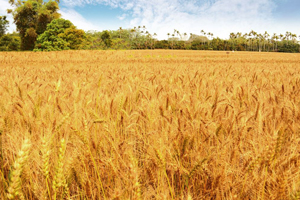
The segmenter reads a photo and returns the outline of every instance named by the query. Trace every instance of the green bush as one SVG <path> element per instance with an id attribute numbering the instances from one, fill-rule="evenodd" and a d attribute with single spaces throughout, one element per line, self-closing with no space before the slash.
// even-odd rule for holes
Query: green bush
<path id="1" fill-rule="evenodd" d="M 86 36 L 84 31 L 76 28 L 69 20 L 67 20 L 60 18 L 61 19 L 56 19 L 51 22 L 47 27 L 46 31 L 42 34 L 38 36 L 34 51 L 56 51 L 74 49 L 82 49 L 84 48 Z"/>

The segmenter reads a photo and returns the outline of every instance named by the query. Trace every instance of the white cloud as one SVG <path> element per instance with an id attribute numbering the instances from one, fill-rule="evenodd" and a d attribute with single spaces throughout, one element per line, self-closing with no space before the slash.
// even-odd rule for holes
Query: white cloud
<path id="1" fill-rule="evenodd" d="M 184 32 L 190 33 L 199 34 L 202 29 L 208 32 L 213 32 L 215 36 L 218 36 L 222 38 L 228 38 L 230 32 L 249 32 L 253 29 L 259 32 L 263 32 L 269 28 L 272 29 L 272 12 L 275 7 L 273 0 L 190 0 L 64 0 L 62 4 L 70 6 L 83 6 L 86 4 L 97 4 L 108 5 L 112 7 L 118 7 L 124 10 L 124 12 L 132 18 L 130 25 L 132 26 L 145 25 L 150 33 L 156 32 L 159 39 L 166 38 L 168 32 L 172 33 L 174 29 Z M 122 17 L 118 19 L 124 19 Z"/>
<path id="2" fill-rule="evenodd" d="M 70 20 L 77 28 L 85 30 L 85 31 L 90 30 L 100 30 L 101 28 L 99 26 L 95 25 L 92 23 L 88 21 L 81 15 L 73 9 L 66 9 L 64 8 L 60 10 L 60 12 L 62 16 L 62 18 Z"/>
<path id="3" fill-rule="evenodd" d="M 213 32 L 215 37 L 228 38 L 231 32 L 250 32 L 252 29 L 258 32 L 262 33 L 266 30 L 270 33 L 285 33 L 285 31 L 300 31 L 295 28 L 298 23 L 288 23 L 275 21 L 273 12 L 276 7 L 276 2 L 285 0 L 61 0 L 61 8 L 62 17 L 71 21 L 80 29 L 89 30 L 118 29 L 119 26 L 123 26 L 123 28 L 131 28 L 135 26 L 146 26 L 148 31 L 151 33 L 157 32 L 159 39 L 167 38 L 167 33 L 173 33 L 173 29 L 188 33 L 199 34 L 202 29 L 208 32 Z M 116 15 L 116 24 L 100 22 L 95 21 L 91 22 L 86 19 L 76 11 L 76 7 L 83 7 L 88 4 L 93 5 L 99 4 L 122 9 L 123 13 Z M 8 0 L 0 0 L 0 15 L 6 14 L 6 9 L 10 7 Z M 9 30 L 15 30 L 14 24 Z M 10 15 L 9 19 L 11 23 L 13 21 Z M 130 20 L 129 25 L 126 21 Z M 120 24 L 120 19 L 123 24 Z"/>
<path id="4" fill-rule="evenodd" d="M 127 14 L 126 13 L 122 14 L 122 15 L 117 17 L 118 19 L 122 21 L 123 20 L 127 17 Z"/>

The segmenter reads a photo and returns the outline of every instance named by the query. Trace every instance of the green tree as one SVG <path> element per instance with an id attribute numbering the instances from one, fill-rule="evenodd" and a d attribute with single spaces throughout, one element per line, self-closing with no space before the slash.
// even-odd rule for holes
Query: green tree
<path id="1" fill-rule="evenodd" d="M 54 0 L 56 1 L 51 0 L 47 1 L 39 0 L 29 0 L 21 1 L 9 0 L 10 4 L 15 8 L 12 10 L 8 10 L 8 13 L 12 13 L 18 32 L 19 31 L 21 38 L 21 50 L 33 50 L 37 37 L 41 34 L 46 30 L 47 26 L 52 20 L 60 17 L 60 14 L 58 12 L 59 8 L 58 4 L 60 0 Z"/>
<path id="2" fill-rule="evenodd" d="M 82 30 L 78 29 L 68 20 L 67 20 L 60 18 L 61 19 L 56 19 L 51 22 L 51 23 L 47 25 L 47 28 L 45 32 L 38 37 L 36 43 L 34 51 L 56 51 L 60 50 L 79 49 L 83 49 L 85 44 L 86 38 L 85 32 Z"/>
<path id="3" fill-rule="evenodd" d="M 101 38 L 105 44 L 107 48 L 111 47 L 112 45 L 112 41 L 111 36 L 109 32 L 110 31 L 105 30 L 101 36 Z"/>
<path id="4" fill-rule="evenodd" d="M 9 21 L 6 19 L 6 16 L 0 16 L 0 38 L 4 35 L 7 29 Z"/>
<path id="5" fill-rule="evenodd" d="M 20 49 L 20 38 L 18 34 L 17 33 L 13 33 L 11 34 L 7 34 L 3 35 L 0 39 L 0 51 L 19 51 Z"/>

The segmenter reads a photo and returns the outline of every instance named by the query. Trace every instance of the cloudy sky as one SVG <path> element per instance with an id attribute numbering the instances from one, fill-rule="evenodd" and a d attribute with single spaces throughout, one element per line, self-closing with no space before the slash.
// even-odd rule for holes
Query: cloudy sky
<path id="1" fill-rule="evenodd" d="M 167 33 L 173 33 L 174 29 L 178 30 L 182 33 L 186 32 L 187 34 L 191 33 L 200 35 L 200 31 L 211 32 L 216 36 L 224 39 L 229 37 L 230 32 L 238 32 L 247 33 L 253 30 L 260 33 L 267 31 L 271 34 L 276 33 L 285 33 L 287 30 L 300 36 L 300 0 L 60 0 L 60 11 L 63 18 L 71 20 L 77 27 L 86 30 L 115 30 L 120 27 L 125 28 L 132 28 L 136 26 L 145 26 L 150 33 L 157 33 L 159 39 L 167 38 Z M 7 0 L 0 0 L 0 15 L 6 14 L 5 10 L 10 6 Z M 16 29 L 12 24 L 10 31 Z"/>

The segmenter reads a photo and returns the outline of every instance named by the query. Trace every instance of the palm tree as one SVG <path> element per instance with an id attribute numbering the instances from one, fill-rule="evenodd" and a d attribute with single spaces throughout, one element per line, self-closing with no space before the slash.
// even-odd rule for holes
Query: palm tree
<path id="1" fill-rule="evenodd" d="M 252 31 L 248 33 L 249 39 L 249 46 L 250 52 L 252 50 L 251 46 L 252 48 Z"/>
<path id="2" fill-rule="evenodd" d="M 231 32 L 233 33 L 230 33 L 230 37 L 232 50 L 236 49 L 235 48 L 235 43 L 234 39 L 237 37 L 235 33 Z"/>
<path id="3" fill-rule="evenodd" d="M 271 38 L 271 41 L 273 45 L 273 51 L 275 51 L 276 40 L 276 36 L 277 36 L 275 32 Z"/>
<path id="4" fill-rule="evenodd" d="M 203 36 L 202 40 L 201 38 L 202 44 L 203 46 L 204 44 L 204 37 L 206 34 L 207 33 L 203 30 L 201 30 L 201 32 Z"/>
<path id="5" fill-rule="evenodd" d="M 167 33 L 168 39 L 168 43 L 170 47 L 169 36 L 170 38 L 170 33 Z M 168 46 L 168 48 L 169 48 L 169 47 Z"/>
<path id="6" fill-rule="evenodd" d="M 210 39 L 211 34 L 209 31 L 207 34 L 209 37 Z"/>
<path id="7" fill-rule="evenodd" d="M 295 34 L 291 34 L 291 36 L 294 43 L 297 37 L 297 35 Z"/>
<path id="8" fill-rule="evenodd" d="M 277 34 L 275 38 L 276 42 L 276 52 L 278 49 L 278 44 L 279 36 Z"/>
<path id="9" fill-rule="evenodd" d="M 283 34 L 280 34 L 279 37 L 280 40 L 284 39 L 283 38 Z"/>
<path id="10" fill-rule="evenodd" d="M 270 35 L 269 35 L 267 31 L 266 30 L 263 36 L 264 36 L 264 52 L 266 48 L 265 47 L 265 41 L 266 41 L 270 41 L 268 40 Z M 268 42 L 268 46 L 269 46 L 269 42 Z M 268 49 L 268 51 L 269 51 L 269 50 Z"/>
<path id="11" fill-rule="evenodd" d="M 152 37 L 152 42 L 151 43 L 152 47 L 150 48 L 154 47 L 152 48 L 155 49 L 155 45 L 156 39 L 155 38 L 157 35 L 155 32 Z"/>
<path id="12" fill-rule="evenodd" d="M 257 31 L 256 33 L 253 29 L 251 32 L 251 37 L 252 35 L 251 39 L 252 47 L 252 51 L 254 51 L 254 47 L 253 40 L 254 42 L 254 39 L 257 44 L 256 40 L 258 39 L 257 36 L 258 36 Z"/>
<path id="13" fill-rule="evenodd" d="M 292 33 L 287 31 L 285 35 L 288 41 L 289 39 L 290 41 L 291 34 Z"/>
<path id="14" fill-rule="evenodd" d="M 174 47 L 174 40 L 175 34 L 172 34 L 172 50 Z"/>
<path id="15" fill-rule="evenodd" d="M 122 27 L 119 27 L 119 34 L 121 40 L 121 37 Z"/>
<path id="16" fill-rule="evenodd" d="M 250 48 L 251 48 L 253 52 L 254 50 L 253 46 L 254 48 L 253 41 L 255 39 L 256 39 L 257 34 L 258 33 L 253 30 L 251 30 L 251 33 L 250 31 L 249 35 L 251 38 L 250 37 L 251 43 Z"/>
<path id="17" fill-rule="evenodd" d="M 193 39 L 193 33 L 190 33 L 190 38 L 188 39 L 192 41 Z"/>
<path id="18" fill-rule="evenodd" d="M 245 47 L 244 47 L 247 52 L 247 40 L 248 34 L 246 33 L 242 36 L 245 40 L 244 39 L 245 43 Z"/>
<path id="19" fill-rule="evenodd" d="M 182 37 L 179 31 L 177 30 L 176 33 L 178 37 L 179 35 L 181 40 L 182 38 Z"/>
<path id="20" fill-rule="evenodd" d="M 210 48 L 210 42 L 211 36 L 211 32 L 208 32 L 207 34 L 209 37 L 208 44 L 208 48 Z"/>
<path id="21" fill-rule="evenodd" d="M 131 41 L 134 36 L 134 34 L 136 31 L 136 27 L 133 27 L 135 28 L 130 30 L 131 36 Z"/>
<path id="22" fill-rule="evenodd" d="M 264 42 L 264 36 L 262 34 L 258 34 L 257 36 L 258 40 L 258 47 L 260 53 L 261 51 L 261 47 L 262 49 L 261 44 L 262 39 Z"/>

